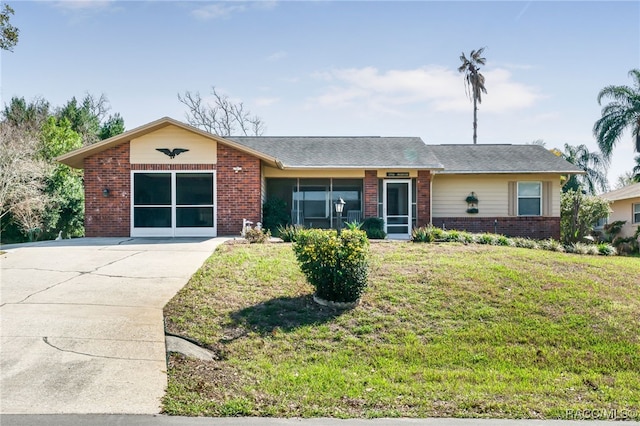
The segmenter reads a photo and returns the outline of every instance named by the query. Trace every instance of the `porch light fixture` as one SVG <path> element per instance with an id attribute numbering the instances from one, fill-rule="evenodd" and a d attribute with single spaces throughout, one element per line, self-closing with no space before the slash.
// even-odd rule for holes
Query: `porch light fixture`
<path id="1" fill-rule="evenodd" d="M 337 230 L 339 235 L 342 225 L 342 215 L 346 202 L 341 198 L 339 198 L 339 201 L 335 203 L 335 210 L 338 216 L 338 228 Z"/>
<path id="2" fill-rule="evenodd" d="M 242 167 L 238 166 L 234 166 L 236 167 L 233 167 L 233 170 L 236 174 L 240 172 L 241 170 L 242 172 Z"/>
<path id="3" fill-rule="evenodd" d="M 104 188 L 102 191 L 102 193 L 104 197 L 108 197 L 110 193 L 110 192 L 109 188 Z"/>

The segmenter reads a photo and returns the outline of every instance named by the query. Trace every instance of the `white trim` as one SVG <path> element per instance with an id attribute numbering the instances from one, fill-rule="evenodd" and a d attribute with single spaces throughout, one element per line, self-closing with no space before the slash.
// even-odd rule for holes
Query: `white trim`
<path id="1" fill-rule="evenodd" d="M 130 237 L 213 237 L 217 236 L 217 179 L 216 170 L 131 170 L 130 175 Z M 135 184 L 134 175 L 138 173 L 142 173 L 149 174 L 153 173 L 170 175 L 171 189 L 171 205 L 166 207 L 171 207 L 171 227 L 167 228 L 136 228 L 134 225 L 134 210 L 135 206 L 134 197 Z M 213 175 L 213 205 L 206 205 L 203 207 L 213 207 L 213 227 L 196 227 L 178 228 L 176 225 L 176 211 L 178 207 L 191 207 L 189 206 L 177 206 L 176 185 L 176 174 L 189 174 L 192 173 L 204 173 Z"/>
<path id="2" fill-rule="evenodd" d="M 518 217 L 538 217 L 543 216 L 543 206 L 542 202 L 543 198 L 543 185 L 542 181 L 518 181 L 516 187 L 516 207 L 517 213 L 516 211 Z M 539 214 L 535 215 L 520 215 L 520 207 L 519 202 L 520 198 L 532 199 L 537 198 L 539 199 Z M 539 186 L 539 194 L 537 197 L 531 196 L 525 196 L 521 197 L 519 190 L 521 183 L 528 183 L 526 184 L 537 183 Z"/>
<path id="3" fill-rule="evenodd" d="M 384 230 L 390 238 L 405 238 L 410 237 L 412 228 L 412 179 L 383 179 L 383 210 Z M 387 196 L 387 185 L 390 183 L 403 183 L 407 184 L 407 189 L 408 193 L 407 198 L 407 208 L 408 214 L 404 215 L 392 216 L 395 217 L 407 217 L 407 233 L 398 233 L 390 234 L 388 231 L 388 227 Z M 403 226 L 402 223 L 396 226 Z"/>

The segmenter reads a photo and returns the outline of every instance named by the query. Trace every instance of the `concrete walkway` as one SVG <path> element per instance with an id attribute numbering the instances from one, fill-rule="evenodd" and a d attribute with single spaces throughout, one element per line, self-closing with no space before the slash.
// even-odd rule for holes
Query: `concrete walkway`
<path id="1" fill-rule="evenodd" d="M 0 313 L 0 413 L 112 413 L 151 414 L 158 413 L 167 382 L 164 329 L 162 308 L 187 282 L 190 277 L 225 239 L 166 239 L 84 238 L 1 247 L 8 252 L 1 256 Z"/>

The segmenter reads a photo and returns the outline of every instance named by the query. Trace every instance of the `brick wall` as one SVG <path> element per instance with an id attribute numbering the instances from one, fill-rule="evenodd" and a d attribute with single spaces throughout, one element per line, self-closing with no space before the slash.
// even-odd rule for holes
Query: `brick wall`
<path id="1" fill-rule="evenodd" d="M 87 157 L 84 161 L 85 213 L 85 236 L 90 237 L 125 237 L 130 235 L 130 179 L 129 144 L 128 142 Z M 106 198 L 103 193 L 104 188 L 109 188 L 109 194 Z"/>
<path id="2" fill-rule="evenodd" d="M 431 214 L 431 199 L 430 195 L 431 185 L 431 174 L 429 170 L 418 170 L 418 177 L 416 181 L 417 189 L 417 198 L 416 202 L 417 206 L 417 226 L 425 226 L 430 222 Z"/>
<path id="3" fill-rule="evenodd" d="M 250 220 L 255 223 L 261 220 L 261 164 L 259 159 L 218 143 L 217 162 L 217 215 L 218 235 L 239 235 L 241 231 L 243 218 Z M 238 173 L 234 173 L 233 167 L 243 167 Z"/>
<path id="4" fill-rule="evenodd" d="M 498 234 L 502 234 L 511 237 L 526 237 L 534 239 L 540 239 L 553 238 L 558 240 L 560 237 L 560 217 L 499 217 L 495 218 L 479 217 L 439 217 L 432 220 L 433 225 L 439 227 L 445 226 L 446 229 L 454 229 L 477 233 L 486 232 L 494 233 L 494 224 Z M 497 226 L 495 221 L 497 218 Z"/>
<path id="5" fill-rule="evenodd" d="M 176 165 L 168 164 L 131 164 L 131 170 L 136 171 L 144 170 L 153 171 L 173 171 L 190 170 L 188 171 L 200 170 L 207 171 L 216 170 L 216 164 L 174 164 Z"/>
<path id="6" fill-rule="evenodd" d="M 85 234 L 89 237 L 121 237 L 130 235 L 131 193 L 130 170 L 217 170 L 216 179 L 217 229 L 218 235 L 239 235 L 242 225 L 242 219 L 246 218 L 254 222 L 260 221 L 261 209 L 260 160 L 218 143 L 218 164 L 129 164 L 129 143 L 127 142 L 86 158 L 84 162 L 85 208 Z M 242 171 L 235 173 L 232 168 L 237 166 L 242 167 Z M 109 196 L 104 197 L 103 188 L 109 188 Z"/>
<path id="7" fill-rule="evenodd" d="M 373 217 L 378 217 L 378 179 L 376 170 L 365 170 L 364 187 L 364 218 Z"/>

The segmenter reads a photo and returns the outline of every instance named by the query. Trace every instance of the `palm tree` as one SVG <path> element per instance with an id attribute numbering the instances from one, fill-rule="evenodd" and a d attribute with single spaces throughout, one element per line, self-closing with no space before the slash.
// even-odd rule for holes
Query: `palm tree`
<path id="1" fill-rule="evenodd" d="M 634 158 L 636 164 L 633 168 L 631 172 L 632 174 L 632 181 L 638 183 L 640 183 L 640 155 Z"/>
<path id="2" fill-rule="evenodd" d="M 473 143 L 477 144 L 477 103 L 481 103 L 481 93 L 487 93 L 485 86 L 485 77 L 478 71 L 480 70 L 479 65 L 485 65 L 486 60 L 482 55 L 485 48 L 484 47 L 480 49 L 471 51 L 468 59 L 463 52 L 460 57 L 462 64 L 458 69 L 459 72 L 464 74 L 466 92 L 473 102 L 474 108 L 473 135 Z"/>
<path id="3" fill-rule="evenodd" d="M 609 159 L 615 145 L 621 137 L 625 129 L 630 128 L 635 141 L 635 151 L 640 152 L 640 69 L 632 69 L 628 74 L 634 81 L 634 87 L 610 85 L 602 89 L 598 95 L 597 99 L 600 106 L 603 98 L 610 98 L 612 101 L 602 108 L 602 117 L 595 122 L 593 129 L 594 135 L 605 158 Z"/>
<path id="4" fill-rule="evenodd" d="M 595 152 L 590 152 L 586 145 L 572 146 L 565 143 L 564 150 L 561 155 L 564 159 L 585 171 L 585 175 L 571 175 L 563 187 L 563 191 L 583 189 L 594 196 L 598 189 L 604 192 L 608 191 L 607 172 L 607 163 L 602 154 Z"/>

